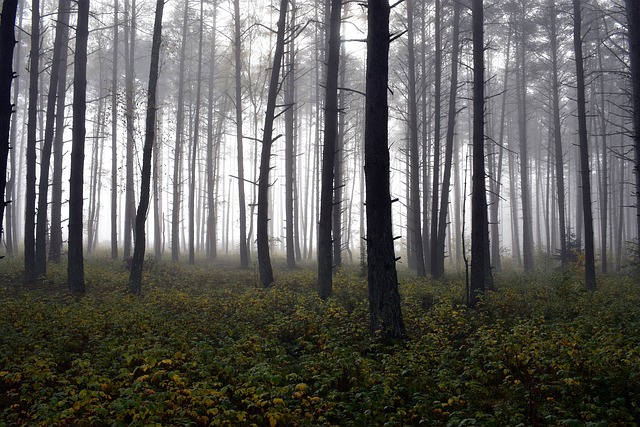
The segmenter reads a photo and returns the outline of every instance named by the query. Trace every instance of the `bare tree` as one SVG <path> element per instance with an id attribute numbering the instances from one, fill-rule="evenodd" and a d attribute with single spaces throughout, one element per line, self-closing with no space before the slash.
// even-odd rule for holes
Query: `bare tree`
<path id="1" fill-rule="evenodd" d="M 86 97 L 87 75 L 86 69 L 87 59 L 87 47 L 89 31 L 88 23 L 90 0 L 78 0 L 78 20 L 76 28 L 76 41 L 74 63 L 73 127 L 72 140 L 69 211 L 68 270 L 68 289 L 73 293 L 85 293 L 83 246 L 82 240 L 83 236 L 83 177 L 85 138 L 86 126 L 85 122 L 86 112 Z"/>
<path id="2" fill-rule="evenodd" d="M 390 7 L 388 0 L 368 0 L 368 29 L 367 44 L 365 154 L 367 231 L 367 258 L 369 301 L 372 333 L 378 334 L 385 339 L 395 339 L 405 337 L 405 328 L 401 310 L 396 267 L 396 260 L 393 243 L 394 239 L 392 227 L 390 184 L 390 158 L 388 144 L 388 63 L 390 39 L 389 26 Z"/>
<path id="3" fill-rule="evenodd" d="M 475 307 L 481 294 L 487 289 L 492 287 L 492 278 L 489 260 L 489 239 L 486 191 L 486 179 L 484 155 L 484 102 L 484 49 L 483 0 L 472 0 L 471 4 L 472 12 L 473 58 L 473 162 L 472 185 L 471 278 L 470 294 L 468 303 L 471 307 Z"/>
<path id="4" fill-rule="evenodd" d="M 11 116 L 13 112 L 13 107 L 11 97 L 11 87 L 14 76 L 12 59 L 16 42 L 15 33 L 14 29 L 15 25 L 18 0 L 5 0 L 2 6 L 2 10 L 0 18 L 0 51 L 1 55 L 4 60 L 0 62 L 0 242 L 3 236 L 3 223 L 5 207 L 12 201 L 5 199 L 5 194 L 7 171 L 7 166 L 10 147 L 10 134 Z"/>
<path id="5" fill-rule="evenodd" d="M 141 182 L 141 194 L 135 222 L 135 241 L 129 281 L 129 291 L 135 295 L 141 294 L 142 273 L 146 243 L 145 234 L 145 227 L 149 202 L 152 161 L 152 155 L 155 138 L 156 120 L 156 107 L 157 85 L 159 70 L 159 60 L 160 54 L 163 10 L 165 0 L 157 0 L 153 35 L 150 70 L 147 97 L 147 114 L 145 128 L 145 140 L 143 150 L 143 158 Z"/>
<path id="6" fill-rule="evenodd" d="M 25 211 L 25 231 L 24 242 L 25 284 L 34 284 L 37 278 L 37 271 L 35 267 L 35 238 L 34 234 L 35 224 L 35 214 L 36 196 L 35 192 L 36 180 L 36 156 L 37 134 L 38 94 L 39 61 L 40 53 L 40 0 L 32 0 L 32 15 L 31 46 L 29 72 L 29 97 L 27 135 L 26 188 Z"/>
<path id="7" fill-rule="evenodd" d="M 320 220 L 318 226 L 318 294 L 324 300 L 332 294 L 332 270 L 333 266 L 332 253 L 332 216 L 334 185 L 334 165 L 338 127 L 338 83 L 340 48 L 340 35 L 342 0 L 331 0 L 331 7 L 330 24 L 328 28 L 328 41 L 327 68 L 325 94 L 324 137 L 322 162 Z"/>
<path id="8" fill-rule="evenodd" d="M 593 219 L 591 199 L 591 191 L 586 112 L 585 82 L 583 56 L 582 51 L 582 35 L 581 4 L 580 0 L 573 0 L 574 20 L 574 32 L 573 36 L 576 68 L 578 121 L 579 148 L 580 154 L 580 171 L 582 190 L 582 207 L 584 215 L 585 245 L 585 285 L 588 290 L 596 290 L 596 285 L 594 251 L 594 240 Z"/>
<path id="9" fill-rule="evenodd" d="M 273 127 L 275 116 L 276 100 L 279 88 L 279 75 L 284 53 L 285 39 L 285 31 L 288 0 L 280 0 L 280 14 L 278 23 L 276 45 L 270 79 L 262 146 L 258 187 L 258 203 L 257 230 L 256 234 L 260 280 L 263 286 L 270 286 L 274 281 L 269 250 L 268 221 L 268 198 L 271 149 L 273 142 Z"/>
<path id="10" fill-rule="evenodd" d="M 67 47 L 65 42 L 68 38 L 68 24 L 71 4 L 69 0 L 59 0 L 58 17 L 56 24 L 56 31 L 50 75 L 49 92 L 47 96 L 46 119 L 44 140 L 41 152 L 40 171 L 38 194 L 38 207 L 37 216 L 35 257 L 36 273 L 38 277 L 46 275 L 47 243 L 47 224 L 49 177 L 50 164 L 53 142 L 56 111 L 56 101 L 58 93 L 58 82 L 60 73 L 66 73 L 66 51 Z M 65 97 L 64 93 L 59 96 Z"/>
<path id="11" fill-rule="evenodd" d="M 119 0 L 114 0 L 113 46 L 112 69 L 111 116 L 111 138 L 112 148 L 111 153 L 112 157 L 111 172 L 111 258 L 116 259 L 118 255 L 117 220 L 117 200 L 118 188 L 117 147 L 117 97 L 118 75 L 118 59 L 119 23 L 118 19 L 119 7 Z"/>

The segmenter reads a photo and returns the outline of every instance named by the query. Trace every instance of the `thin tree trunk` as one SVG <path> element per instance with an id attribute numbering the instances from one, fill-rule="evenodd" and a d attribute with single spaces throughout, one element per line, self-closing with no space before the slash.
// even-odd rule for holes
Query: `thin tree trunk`
<path id="1" fill-rule="evenodd" d="M 214 156 L 214 122 L 213 118 L 214 108 L 214 87 L 216 52 L 216 31 L 212 31 L 211 40 L 211 51 L 210 66 L 208 80 L 208 116 L 207 121 L 208 125 L 207 144 L 207 220 L 207 247 L 206 252 L 209 260 L 215 260 L 217 257 L 217 223 L 216 219 L 217 205 L 214 186 L 217 185 L 216 175 L 217 169 L 215 166 L 216 160 Z M 216 29 L 217 7 L 217 1 L 213 1 L 213 8 L 212 27 Z M 222 123 L 223 119 L 221 115 L 218 121 Z M 219 144 L 219 138 L 215 141 Z"/>
<path id="2" fill-rule="evenodd" d="M 582 51 L 581 20 L 581 4 L 580 0 L 573 0 L 574 18 L 574 34 L 573 38 L 575 54 L 576 70 L 577 94 L 578 120 L 579 143 L 580 153 L 580 170 L 582 190 L 585 234 L 585 282 L 587 290 L 596 290 L 596 285 L 594 251 L 594 236 L 591 197 L 591 190 L 586 117 L 586 108 L 585 89 L 584 68 Z"/>
<path id="3" fill-rule="evenodd" d="M 318 293 L 321 299 L 327 299 L 332 293 L 332 225 L 331 218 L 334 188 L 334 175 L 336 143 L 338 130 L 338 83 L 340 48 L 340 33 L 342 0 L 331 0 L 331 15 L 327 38 L 329 48 L 327 56 L 327 69 L 325 91 L 324 137 L 322 162 L 320 220 L 318 226 Z"/>
<path id="4" fill-rule="evenodd" d="M 26 175 L 25 225 L 24 245 L 25 283 L 32 284 L 36 282 L 37 277 L 37 270 L 35 266 L 35 240 L 34 233 L 35 229 L 36 181 L 36 161 L 38 98 L 38 87 L 40 46 L 40 0 L 32 0 L 32 16 L 31 47 L 29 71 L 29 99 L 27 132 Z"/>
<path id="5" fill-rule="evenodd" d="M 269 176 L 270 166 L 271 149 L 273 142 L 273 128 L 275 116 L 276 100 L 279 88 L 279 77 L 285 46 L 285 30 L 288 0 L 281 0 L 277 34 L 276 45 L 270 79 L 263 138 L 258 186 L 258 207 L 257 230 L 256 234 L 260 280 L 264 287 L 272 285 L 274 281 L 269 250 L 268 217 Z"/>
<path id="6" fill-rule="evenodd" d="M 203 39 L 204 27 L 204 0 L 200 0 L 200 19 L 199 38 L 198 61 L 196 88 L 196 98 L 194 126 L 194 134 L 191 154 L 189 200 L 189 264 L 192 265 L 195 263 L 195 222 L 194 218 L 195 212 L 196 172 L 196 164 L 198 145 L 200 122 L 200 109 L 201 97 L 202 75 Z"/>
<path id="7" fill-rule="evenodd" d="M 131 10 L 128 9 L 129 4 L 128 0 L 125 0 L 125 63 L 126 85 L 126 123 L 127 131 L 126 154 L 126 166 L 124 228 L 124 241 L 123 256 L 126 259 L 131 257 L 131 242 L 134 225 L 134 215 L 135 209 L 134 194 L 134 179 L 133 160 L 135 144 L 134 131 L 135 133 L 134 88 L 136 22 L 136 0 L 132 0 L 131 5 Z"/>
<path id="8" fill-rule="evenodd" d="M 431 218 L 430 241 L 430 269 L 432 272 L 438 262 L 437 256 L 438 254 L 438 216 L 439 198 L 440 166 L 441 101 L 442 59 L 440 9 L 441 9 L 440 0 L 436 0 L 435 5 L 435 19 L 434 23 L 435 27 L 435 87 L 434 96 L 435 102 L 434 121 L 435 119 L 434 132 L 433 159 L 433 172 Z M 436 272 L 435 277 L 440 277 L 442 272 Z"/>
<path id="9" fill-rule="evenodd" d="M 88 22 L 90 5 L 88 0 L 78 0 L 78 20 L 76 28 L 76 40 L 74 64 L 73 124 L 70 180 L 69 213 L 68 264 L 68 288 L 71 293 L 85 294 L 83 246 L 82 240 L 83 236 L 83 172 L 84 164 L 86 100 L 87 72 L 86 68 L 87 60 L 87 47 L 89 31 Z"/>
<path id="10" fill-rule="evenodd" d="M 112 143 L 111 152 L 112 157 L 111 172 L 111 259 L 118 259 L 117 207 L 118 187 L 118 176 L 117 157 L 118 140 L 117 136 L 118 128 L 117 122 L 118 110 L 117 102 L 118 80 L 118 61 L 119 23 L 118 19 L 119 7 L 119 0 L 114 0 L 113 48 L 112 67 L 111 119 L 111 139 Z"/>
<path id="11" fill-rule="evenodd" d="M 469 299 L 469 305 L 474 308 L 484 290 L 492 288 L 492 278 L 489 260 L 489 234 L 486 194 L 484 155 L 484 48 L 483 25 L 483 0 L 472 0 L 473 68 L 474 72 L 473 99 L 473 162 L 472 185 L 472 200 L 471 283 Z"/>
<path id="12" fill-rule="evenodd" d="M 295 140 L 294 132 L 295 124 L 294 105 L 295 107 L 295 48 L 294 44 L 297 30 L 295 22 L 295 17 L 296 11 L 295 0 L 292 0 L 291 11 L 291 20 L 289 38 L 289 46 L 287 54 L 288 63 L 288 70 L 283 74 L 286 74 L 285 91 L 285 98 L 286 110 L 284 114 L 285 124 L 285 221 L 285 233 L 287 269 L 295 268 L 296 264 L 295 249 L 294 242 L 295 238 L 294 219 L 294 190 L 295 168 L 295 154 L 294 150 Z"/>
<path id="13" fill-rule="evenodd" d="M 239 0 L 234 0 L 234 24 L 235 28 L 234 41 L 235 71 L 235 94 L 236 116 L 238 179 L 238 191 L 240 234 L 240 266 L 246 269 L 249 265 L 249 251 L 247 241 L 247 226 L 244 181 L 243 147 L 242 104 L 241 70 L 242 70 L 241 50 L 240 13 Z"/>
<path id="14" fill-rule="evenodd" d="M 10 132 L 11 118 L 13 111 L 13 107 L 11 97 L 11 87 L 14 76 L 13 65 L 13 60 L 14 48 L 16 44 L 15 31 L 16 16 L 18 3 L 18 0 L 4 0 L 2 7 L 2 13 L 0 19 L 0 53 L 3 59 L 0 64 L 0 242 L 3 236 L 3 223 L 5 207 L 12 201 L 5 196 L 5 192 L 7 181 L 7 168 L 10 146 Z M 11 228 L 11 223 L 7 220 L 7 228 Z"/>
<path id="15" fill-rule="evenodd" d="M 390 8 L 388 0 L 368 0 L 368 22 L 366 84 L 365 163 L 366 189 L 368 277 L 369 301 L 372 334 L 379 334 L 382 339 L 397 339 L 405 336 L 405 328 L 401 310 L 397 276 L 392 225 L 390 185 L 390 159 L 388 143 L 388 64 L 390 37 L 389 30 L 389 20 Z"/>
<path id="16" fill-rule="evenodd" d="M 457 113 L 456 108 L 456 99 L 458 84 L 459 31 L 460 4 L 455 2 L 454 6 L 452 51 L 451 82 L 449 97 L 449 103 L 448 120 L 445 153 L 444 171 L 441 202 L 438 221 L 437 246 L 431 250 L 436 252 L 436 256 L 432 256 L 432 276 L 439 279 L 444 273 L 444 263 L 447 219 L 451 181 L 451 172 L 453 157 L 453 151 L 456 117 Z"/>
<path id="17" fill-rule="evenodd" d="M 633 119 L 634 131 L 633 135 L 634 145 L 634 160 L 636 207 L 636 235 L 639 242 L 640 240 L 640 3 L 635 0 L 625 0 L 629 45 L 630 68 L 632 85 Z M 640 262 L 640 251 L 638 249 L 636 262 Z"/>
<path id="18" fill-rule="evenodd" d="M 410 137 L 409 158 L 409 189 L 410 194 L 408 206 L 411 213 L 410 217 L 412 221 L 410 228 L 412 247 L 417 276 L 423 278 L 426 274 L 423 246 L 420 201 L 420 172 L 418 138 L 418 107 L 415 70 L 416 66 L 415 61 L 414 30 L 414 0 L 407 0 L 406 6 L 407 14 L 408 64 L 408 104 Z M 441 55 L 437 48 L 436 56 Z M 438 10 L 439 0 L 436 0 Z M 435 27 L 439 30 L 439 23 Z M 437 76 L 441 72 L 436 70 Z M 440 69 L 439 62 L 436 68 Z"/>
<path id="19" fill-rule="evenodd" d="M 162 18 L 165 0 L 158 0 L 156 6 L 156 12 L 153 36 L 149 79 L 146 123 L 145 140 L 143 150 L 143 157 L 141 181 L 141 192 L 139 204 L 136 216 L 135 227 L 136 237 L 129 281 L 129 292 L 135 295 L 141 295 L 142 273 L 146 242 L 145 235 L 145 227 L 149 200 L 153 147 L 155 139 L 156 115 L 156 97 L 159 68 L 159 62 L 161 42 Z"/>

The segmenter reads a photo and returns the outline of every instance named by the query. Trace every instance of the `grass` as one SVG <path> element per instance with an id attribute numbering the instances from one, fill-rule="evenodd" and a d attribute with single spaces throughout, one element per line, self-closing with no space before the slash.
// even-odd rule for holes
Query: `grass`
<path id="1" fill-rule="evenodd" d="M 354 271 L 342 271 L 334 279 L 335 296 L 322 303 L 315 294 L 315 271 L 304 267 L 295 271 L 277 270 L 277 284 L 269 289 L 258 288 L 255 269 L 239 270 L 229 263 L 189 266 L 177 263 L 158 263 L 144 272 L 144 297 L 134 297 L 126 293 L 128 274 L 121 264 L 101 257 L 86 262 L 87 295 L 79 299 L 66 292 L 66 265 L 50 266 L 47 278 L 31 288 L 21 285 L 22 269 L 17 261 L 2 260 L 0 299 L 0 425 L 114 425 L 343 426 L 414 425 L 459 426 L 469 425 L 630 426 L 640 424 L 640 287 L 631 277 L 600 277 L 598 292 L 583 292 L 579 275 L 570 272 L 531 276 L 508 273 L 496 277 L 497 292 L 487 294 L 477 311 L 469 311 L 463 304 L 464 278 L 455 276 L 437 283 L 403 274 L 400 285 L 409 340 L 385 346 L 368 333 L 367 283 Z"/>

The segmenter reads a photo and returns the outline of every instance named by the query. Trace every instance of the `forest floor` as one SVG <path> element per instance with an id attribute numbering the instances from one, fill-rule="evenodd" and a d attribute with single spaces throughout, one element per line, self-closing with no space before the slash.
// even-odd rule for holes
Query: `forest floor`
<path id="1" fill-rule="evenodd" d="M 527 276 L 507 272 L 496 276 L 497 291 L 488 293 L 477 310 L 468 310 L 463 303 L 464 277 L 459 275 L 438 283 L 401 274 L 400 286 L 408 340 L 385 344 L 369 334 L 366 281 L 355 270 L 338 273 L 334 282 L 335 296 L 322 303 L 316 295 L 314 269 L 276 270 L 277 284 L 269 289 L 258 288 L 256 270 L 242 270 L 220 264 L 211 266 L 158 262 L 145 271 L 142 298 L 126 294 L 128 273 L 121 263 L 104 258 L 86 261 L 87 294 L 79 299 L 66 292 L 66 265 L 50 265 L 47 278 L 31 288 L 21 284 L 23 272 L 19 260 L 0 259 L 0 425 L 104 425 L 163 426 L 178 425 L 277 426 L 388 426 L 425 425 L 450 426 L 632 426 L 640 424 L 640 279 L 632 275 L 600 277 L 598 292 L 585 292 L 578 272 L 556 272 Z"/>

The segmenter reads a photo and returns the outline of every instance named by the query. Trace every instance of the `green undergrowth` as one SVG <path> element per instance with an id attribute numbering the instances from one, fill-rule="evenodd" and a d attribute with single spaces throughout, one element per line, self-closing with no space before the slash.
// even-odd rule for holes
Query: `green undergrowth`
<path id="1" fill-rule="evenodd" d="M 3 259 L 0 268 L 0 425 L 227 426 L 311 426 L 328 425 L 351 426 L 416 425 L 451 426 L 632 426 L 640 423 L 640 283 L 628 277 L 601 278 L 598 292 L 583 292 L 579 277 L 569 273 L 546 276 L 499 275 L 496 279 L 497 292 L 488 293 L 476 312 L 463 306 L 464 279 L 455 277 L 439 283 L 407 277 L 400 279 L 408 340 L 384 344 L 369 334 L 366 282 L 356 273 L 339 273 L 334 281 L 335 296 L 322 303 L 315 294 L 315 272 L 311 270 L 277 271 L 277 285 L 265 290 L 258 287 L 255 269 L 241 271 L 231 267 L 159 263 L 144 272 L 144 295 L 137 298 L 126 293 L 128 275 L 120 263 L 102 259 L 89 261 L 86 267 L 87 294 L 82 299 L 66 294 L 65 266 L 50 266 L 47 279 L 27 289 L 22 285 L 19 265 Z"/>

